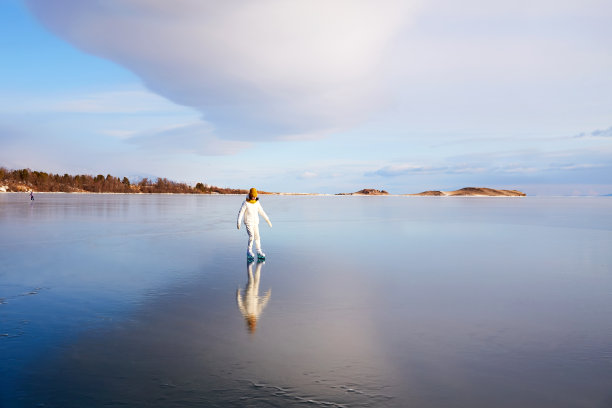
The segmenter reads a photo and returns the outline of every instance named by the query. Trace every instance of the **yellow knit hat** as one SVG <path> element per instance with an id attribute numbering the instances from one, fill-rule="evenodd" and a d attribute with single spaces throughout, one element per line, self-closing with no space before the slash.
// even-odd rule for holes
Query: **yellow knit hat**
<path id="1" fill-rule="evenodd" d="M 258 194 L 256 189 L 255 188 L 251 188 L 249 193 L 249 197 L 250 195 L 251 199 L 255 199 L 256 198 Z"/>

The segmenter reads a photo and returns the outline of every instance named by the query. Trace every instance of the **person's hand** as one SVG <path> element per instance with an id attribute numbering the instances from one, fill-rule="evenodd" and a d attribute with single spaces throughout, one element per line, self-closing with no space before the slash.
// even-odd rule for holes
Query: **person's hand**
<path id="1" fill-rule="evenodd" d="M 240 225 L 238 223 L 237 227 L 238 231 L 240 229 Z"/>

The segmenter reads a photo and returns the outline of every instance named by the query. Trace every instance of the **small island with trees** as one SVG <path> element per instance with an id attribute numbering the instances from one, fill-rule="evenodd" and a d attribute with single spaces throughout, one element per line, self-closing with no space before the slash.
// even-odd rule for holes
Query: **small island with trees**
<path id="1" fill-rule="evenodd" d="M 89 193 L 160 193 L 189 194 L 246 194 L 248 190 L 218 187 L 199 182 L 193 187 L 186 184 L 172 181 L 165 178 L 158 178 L 154 181 L 147 178 L 144 178 L 137 182 L 133 183 L 126 177 L 121 178 L 110 175 L 72 175 L 66 174 L 62 175 L 30 170 L 31 169 L 9 170 L 0 166 L 0 191 L 7 192 L 25 192 L 29 191 L 42 192 Z"/>

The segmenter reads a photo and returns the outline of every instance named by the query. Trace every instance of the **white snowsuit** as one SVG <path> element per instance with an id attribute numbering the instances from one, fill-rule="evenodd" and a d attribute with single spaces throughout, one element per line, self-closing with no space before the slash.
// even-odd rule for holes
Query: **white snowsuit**
<path id="1" fill-rule="evenodd" d="M 262 254 L 259 232 L 259 215 L 261 215 L 266 221 L 270 227 L 273 227 L 268 217 L 259 202 L 251 203 L 247 200 L 245 200 L 242 205 L 238 214 L 237 223 L 237 228 L 240 229 L 240 225 L 243 220 L 246 227 L 249 238 L 248 243 L 248 253 L 252 255 L 252 250 L 253 242 L 255 242 L 256 250 L 258 254 Z"/>

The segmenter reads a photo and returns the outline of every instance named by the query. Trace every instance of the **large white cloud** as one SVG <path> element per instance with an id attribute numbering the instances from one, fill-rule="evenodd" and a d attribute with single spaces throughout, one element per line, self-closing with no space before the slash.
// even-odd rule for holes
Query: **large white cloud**
<path id="1" fill-rule="evenodd" d="M 25 0 L 35 15 L 54 32 L 82 50 L 112 60 L 139 75 L 149 89 L 173 101 L 200 111 L 216 137 L 239 140 L 286 139 L 315 139 L 359 123 L 379 110 L 388 112 L 384 120 L 409 131 L 426 133 L 539 132 L 549 135 L 609 126 L 612 58 L 612 24 L 612 3 L 605 0 L 521 0 L 510 2 L 435 0 L 424 1 L 396 0 L 263 0 L 241 1 L 184 0 L 116 0 L 94 1 L 70 0 Z"/>
<path id="2" fill-rule="evenodd" d="M 115 61 L 139 75 L 150 89 L 177 103 L 198 109 L 222 137 L 237 139 L 254 139 L 284 137 L 306 137 L 357 122 L 385 103 L 387 97 L 384 85 L 384 63 L 389 46 L 400 29 L 409 21 L 414 2 L 398 1 L 321 0 L 295 1 L 274 0 L 221 2 L 214 0 L 117 0 L 95 1 L 69 0 L 25 0 L 33 13 L 51 30 L 84 51 Z"/>

